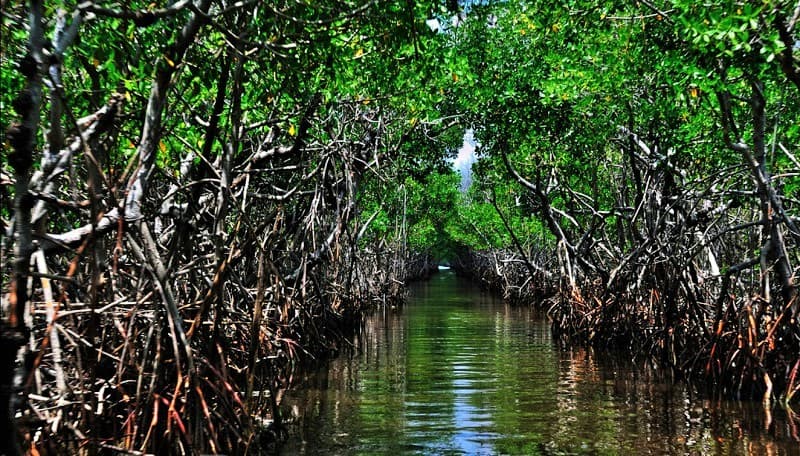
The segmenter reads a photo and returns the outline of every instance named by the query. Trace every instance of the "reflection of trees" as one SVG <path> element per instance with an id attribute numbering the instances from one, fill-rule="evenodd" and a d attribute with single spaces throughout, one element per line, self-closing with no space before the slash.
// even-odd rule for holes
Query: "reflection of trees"
<path id="1" fill-rule="evenodd" d="M 778 409 L 767 416 L 760 404 L 730 403 L 701 399 L 675 382 L 668 374 L 628 358 L 582 348 L 562 352 L 554 347 L 547 321 L 530 309 L 512 308 L 487 294 L 455 287 L 450 279 L 420 287 L 402 314 L 387 312 L 368 318 L 349 355 L 337 359 L 319 376 L 300 404 L 308 448 L 332 448 L 335 454 L 357 445 L 362 454 L 411 450 L 432 453 L 461 450 L 491 451 L 498 454 L 622 454 L 791 454 L 798 440 L 797 419 Z"/>
<path id="2" fill-rule="evenodd" d="M 667 452 L 671 454 L 789 454 L 799 440 L 797 430 L 797 419 L 781 408 L 767 413 L 760 403 L 713 400 L 702 400 L 682 385 L 678 385 L 664 372 L 649 366 L 605 353 L 601 358 L 591 349 L 580 349 L 562 352 L 560 379 L 557 397 L 558 415 L 552 434 L 552 444 L 561 449 L 575 449 L 576 434 L 592 445 L 593 450 L 604 451 L 629 449 L 641 454 Z"/>
<path id="3" fill-rule="evenodd" d="M 572 351 L 572 356 L 561 360 L 556 400 L 557 412 L 553 432 L 553 440 L 559 444 L 569 444 L 573 438 L 576 427 L 581 429 L 585 426 L 595 427 L 604 421 L 605 410 L 597 407 L 593 421 L 575 423 L 582 418 L 582 411 L 586 410 L 584 402 L 586 398 L 581 395 L 584 391 L 583 387 L 585 383 L 590 382 L 596 383 L 598 379 L 598 373 L 593 358 L 593 352 L 589 349 Z M 598 443 L 604 439 L 605 432 L 601 429 L 591 429 L 598 437 Z"/>
<path id="4" fill-rule="evenodd" d="M 289 449 L 289 451 L 335 447 L 342 449 L 351 448 L 355 445 L 386 444 L 386 442 L 357 441 L 358 436 L 380 435 L 375 429 L 387 430 L 398 442 L 403 431 L 402 415 L 395 411 L 402 409 L 405 372 L 404 364 L 396 362 L 406 358 L 405 316 L 387 312 L 376 314 L 366 319 L 359 334 L 352 341 L 352 346 L 346 349 L 342 355 L 302 380 L 304 387 L 284 401 L 284 413 L 290 413 L 295 422 L 291 430 L 301 438 L 296 439 L 298 447 Z"/>
<path id="5" fill-rule="evenodd" d="M 558 365 L 555 358 L 549 329 L 544 319 L 535 318 L 531 310 L 517 308 L 494 302 L 494 338 L 492 375 L 496 378 L 496 388 L 492 394 L 491 407 L 495 431 L 499 434 L 494 448 L 500 453 L 527 454 L 532 452 L 530 445 L 537 443 L 546 435 L 550 419 L 555 413 L 555 403 L 551 400 L 556 396 Z"/>

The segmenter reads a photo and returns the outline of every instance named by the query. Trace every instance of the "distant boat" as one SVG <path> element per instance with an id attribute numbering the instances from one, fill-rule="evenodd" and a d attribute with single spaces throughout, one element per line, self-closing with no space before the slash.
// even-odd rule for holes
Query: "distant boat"
<path id="1" fill-rule="evenodd" d="M 438 265 L 438 269 L 441 270 L 449 270 L 451 269 L 450 266 L 444 265 Z"/>

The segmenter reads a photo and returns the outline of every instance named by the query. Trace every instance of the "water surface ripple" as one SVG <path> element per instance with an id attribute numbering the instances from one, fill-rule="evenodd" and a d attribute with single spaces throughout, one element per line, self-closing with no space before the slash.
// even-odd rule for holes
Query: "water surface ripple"
<path id="1" fill-rule="evenodd" d="M 451 273 L 443 271 L 428 282 L 414 285 L 409 302 L 400 312 L 386 312 L 369 317 L 352 353 L 341 356 L 307 378 L 307 386 L 292 392 L 282 403 L 284 414 L 294 422 L 282 454 L 330 455 L 476 455 L 643 454 L 800 455 L 799 423 L 781 408 L 767 411 L 758 403 L 709 401 L 694 397 L 681 385 L 673 385 L 654 370 L 632 366 L 630 359 L 617 359 L 585 349 L 558 350 L 551 340 L 547 320 L 529 309 L 512 308 Z"/>

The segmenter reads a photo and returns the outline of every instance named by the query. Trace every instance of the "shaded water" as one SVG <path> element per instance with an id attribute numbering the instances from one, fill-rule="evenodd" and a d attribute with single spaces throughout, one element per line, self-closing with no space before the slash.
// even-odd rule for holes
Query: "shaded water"
<path id="1" fill-rule="evenodd" d="M 370 316 L 352 354 L 339 357 L 307 379 L 307 387 L 295 391 L 283 401 L 284 414 L 294 420 L 283 454 L 334 455 L 418 454 L 457 455 L 524 454 L 721 454 L 785 455 L 800 454 L 800 424 L 781 409 L 766 410 L 758 403 L 731 403 L 696 399 L 685 388 L 660 377 L 655 370 L 642 367 L 634 368 L 630 360 L 606 359 L 587 349 L 559 350 L 552 343 L 547 321 L 529 309 L 512 308 L 447 271 L 413 287 L 410 299 L 402 311 Z"/>

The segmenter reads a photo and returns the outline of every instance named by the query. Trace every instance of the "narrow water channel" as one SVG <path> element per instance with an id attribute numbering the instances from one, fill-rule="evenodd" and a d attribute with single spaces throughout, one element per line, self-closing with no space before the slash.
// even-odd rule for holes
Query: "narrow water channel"
<path id="1" fill-rule="evenodd" d="M 553 344 L 546 319 L 528 309 L 512 308 L 450 272 L 441 272 L 430 281 L 414 285 L 409 301 L 402 310 L 370 316 L 352 353 L 341 356 L 307 378 L 307 387 L 298 389 L 283 401 L 284 414 L 294 420 L 283 454 L 330 455 L 386 455 L 603 454 L 711 454 L 800 455 L 799 423 L 783 410 L 766 411 L 759 403 L 709 401 L 693 397 L 682 385 L 671 384 L 651 369 L 633 366 L 630 359 L 608 359 L 585 349 L 561 350 Z"/>

